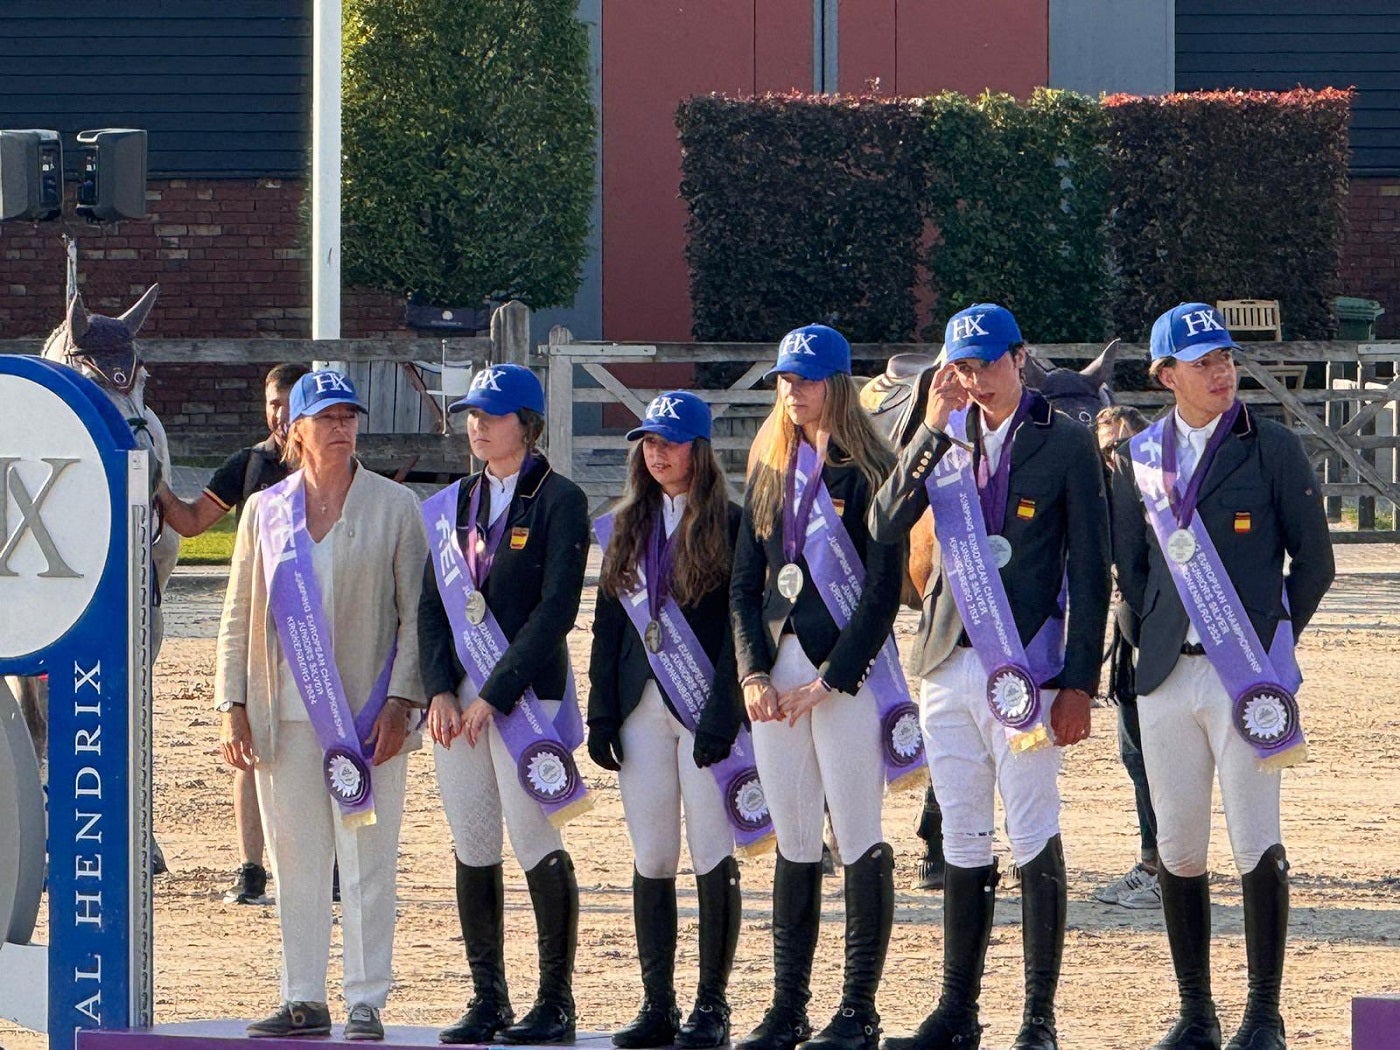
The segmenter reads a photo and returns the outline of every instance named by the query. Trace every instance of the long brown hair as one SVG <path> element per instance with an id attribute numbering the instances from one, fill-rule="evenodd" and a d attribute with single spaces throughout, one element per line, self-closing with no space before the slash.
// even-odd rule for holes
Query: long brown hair
<path id="1" fill-rule="evenodd" d="M 714 588 L 727 584 L 730 574 L 732 554 L 729 541 L 727 488 L 724 474 L 709 440 L 697 437 L 690 445 L 692 472 L 688 500 L 677 528 L 675 553 L 668 590 L 681 606 L 694 606 Z M 599 588 L 617 599 L 635 590 L 638 584 L 637 567 L 649 540 L 655 519 L 661 514 L 662 490 L 646 466 L 642 441 L 637 441 L 629 454 L 627 488 L 614 516 L 615 530 L 603 557 Z"/>
<path id="2" fill-rule="evenodd" d="M 894 457 L 888 445 L 875 429 L 859 403 L 853 380 L 847 374 L 837 373 L 825 378 L 826 394 L 822 410 L 821 427 L 829 433 L 831 442 L 849 456 L 864 477 L 873 494 L 893 467 Z M 800 438 L 800 431 L 789 419 L 780 399 L 775 398 L 774 406 L 760 431 L 754 451 L 755 465 L 751 479 L 751 513 L 756 536 L 763 541 L 769 538 L 780 516 L 785 494 L 785 480 L 789 459 Z"/>

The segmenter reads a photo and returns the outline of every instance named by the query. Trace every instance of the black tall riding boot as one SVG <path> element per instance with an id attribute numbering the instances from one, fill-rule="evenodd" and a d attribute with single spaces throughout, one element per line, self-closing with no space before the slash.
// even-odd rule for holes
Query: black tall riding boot
<path id="1" fill-rule="evenodd" d="M 878 1050 L 880 1029 L 876 1000 L 892 926 L 894 904 L 893 851 L 888 843 L 878 843 L 845 868 L 845 969 L 841 1006 L 827 1027 L 804 1044 L 804 1050 Z"/>
<path id="2" fill-rule="evenodd" d="M 671 1046 L 680 1021 L 674 990 L 674 965 L 677 935 L 676 879 L 649 879 L 633 871 L 633 911 L 643 988 L 643 999 L 638 1015 L 612 1036 L 612 1045 L 627 1050 Z"/>
<path id="3" fill-rule="evenodd" d="M 945 859 L 943 849 L 942 814 L 941 807 L 936 797 L 933 784 L 929 783 L 926 789 L 925 801 L 916 833 L 925 844 L 925 855 L 919 862 L 917 887 L 921 889 L 936 890 L 943 888 Z"/>
<path id="4" fill-rule="evenodd" d="M 1022 931 L 1026 990 L 1022 1026 L 1013 1044 L 1013 1050 L 1057 1050 L 1054 1006 L 1061 965 L 1066 924 L 1067 902 L 1066 870 L 1060 835 L 1054 835 L 1034 859 L 1021 867 Z"/>
<path id="5" fill-rule="evenodd" d="M 727 996 L 727 988 L 737 946 L 742 916 L 742 902 L 737 861 L 731 856 L 723 860 L 710 871 L 696 877 L 699 915 L 699 979 L 694 1010 L 676 1033 L 675 1044 L 685 1050 L 708 1050 L 728 1044 L 730 1036 L 730 1012 Z"/>
<path id="6" fill-rule="evenodd" d="M 576 1019 L 571 986 L 576 949 L 579 912 L 578 889 L 571 858 L 565 850 L 559 850 L 549 854 L 525 874 L 536 920 L 539 961 L 539 990 L 534 1004 L 519 1022 L 501 1031 L 498 1037 L 505 1042 L 519 1044 L 542 1044 L 568 1042 L 574 1039 Z"/>
<path id="7" fill-rule="evenodd" d="M 1178 1020 L 1153 1050 L 1220 1050 L 1221 1032 L 1211 992 L 1210 967 L 1211 912 L 1208 876 L 1178 877 L 1159 864 L 1158 873 L 1166 930 L 1181 1003 Z"/>
<path id="8" fill-rule="evenodd" d="M 456 869 L 456 888 L 457 908 L 474 990 L 464 1014 L 457 1022 L 439 1033 L 440 1043 L 469 1044 L 489 1043 L 496 1034 L 515 1021 L 507 990 L 504 956 L 504 894 L 502 865 L 467 866 L 454 858 Z"/>
<path id="9" fill-rule="evenodd" d="M 942 988 L 937 1006 L 911 1037 L 895 1037 L 884 1040 L 884 1050 L 977 1050 L 981 1037 L 978 1009 L 981 983 L 993 920 L 996 887 L 998 880 L 996 860 L 990 865 L 972 869 L 946 865 L 944 912 L 944 956 Z"/>
<path id="10" fill-rule="evenodd" d="M 773 947 L 775 988 L 772 1003 L 758 1026 L 736 1046 L 736 1050 L 791 1050 L 812 1035 L 806 1009 L 810 996 L 810 974 L 820 927 L 822 862 L 800 863 L 790 861 L 779 854 L 775 868 L 773 898 Z"/>
<path id="11" fill-rule="evenodd" d="M 1266 851 L 1254 869 L 1242 878 L 1248 978 L 1248 997 L 1241 1026 L 1226 1050 L 1284 1050 L 1286 1045 L 1284 1024 L 1279 1009 L 1279 1003 L 1289 916 L 1289 867 L 1283 845 L 1275 844 Z"/>

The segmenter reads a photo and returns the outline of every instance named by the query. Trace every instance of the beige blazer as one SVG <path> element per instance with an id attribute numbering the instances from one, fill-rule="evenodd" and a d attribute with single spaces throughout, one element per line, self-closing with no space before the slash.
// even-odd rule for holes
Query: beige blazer
<path id="1" fill-rule="evenodd" d="M 332 631 L 335 659 L 352 710 L 358 714 L 382 671 L 392 643 L 398 640 L 388 693 L 421 704 L 425 699 L 419 668 L 417 614 L 427 548 L 418 500 L 410 490 L 361 466 L 356 472 L 346 498 L 333 556 L 335 591 Z M 219 632 L 215 689 L 216 704 L 228 700 L 246 705 L 255 752 L 260 763 L 272 761 L 276 746 L 275 696 L 281 649 L 269 612 L 259 525 L 262 492 L 249 499 L 239 526 Z M 421 734 L 411 732 L 403 750 L 421 747 Z"/>

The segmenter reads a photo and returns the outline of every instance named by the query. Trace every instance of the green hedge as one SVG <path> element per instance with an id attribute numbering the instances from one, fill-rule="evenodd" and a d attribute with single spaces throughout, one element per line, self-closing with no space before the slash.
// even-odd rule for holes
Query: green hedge
<path id="1" fill-rule="evenodd" d="M 677 116 L 683 152 L 681 193 L 688 203 L 694 336 L 703 340 L 766 340 L 794 325 L 821 319 L 858 341 L 901 341 L 914 337 L 916 301 L 933 302 L 930 339 L 937 340 L 945 317 L 973 301 L 992 299 L 1012 307 L 1029 339 L 1044 342 L 1144 337 L 1155 314 L 1183 299 L 1279 298 L 1287 336 L 1313 339 L 1330 333 L 1329 299 L 1336 294 L 1344 215 L 1349 92 L 1330 90 L 1283 93 L 1207 93 L 1144 99 L 1116 96 L 1099 102 L 1064 91 L 1038 90 L 1024 104 L 999 94 L 972 99 L 949 93 L 924 100 L 788 95 L 737 100 L 712 95 L 683 102 Z"/>
<path id="2" fill-rule="evenodd" d="M 972 99 L 950 92 L 929 99 L 926 113 L 930 146 L 924 202 L 925 215 L 936 231 L 928 256 L 929 283 L 938 300 L 934 315 L 942 319 L 975 302 L 996 301 L 1012 310 L 1025 333 L 1041 343 L 1100 339 L 1106 328 L 1108 275 L 1105 266 L 1105 226 L 1109 205 L 1107 168 L 1104 162 L 1104 111 L 1094 100 L 1068 92 L 1038 89 L 1024 105 L 1004 93 Z M 941 322 L 925 338 L 942 340 Z"/>
<path id="3" fill-rule="evenodd" d="M 920 255 L 923 128 L 917 102 L 875 98 L 771 95 L 740 101 L 712 95 L 682 102 L 676 118 L 683 147 L 681 192 L 689 206 L 689 260 L 695 336 L 704 340 L 769 340 L 794 327 L 813 322 L 832 324 L 857 341 L 900 341 L 909 339 L 915 327 L 915 273 Z"/>
<path id="4" fill-rule="evenodd" d="M 473 307 L 486 299 L 521 299 L 536 309 L 570 302 L 580 284 L 594 185 L 594 117 L 589 91 L 587 30 L 575 17 L 575 0 L 539 0 L 521 5 L 483 0 L 345 0 L 343 138 L 344 271 L 347 282 L 399 294 L 418 293 L 429 302 Z"/>
<path id="5" fill-rule="evenodd" d="M 1285 338 L 1327 338 L 1334 330 L 1330 301 L 1339 291 L 1340 254 L 1344 229 L 1350 92 L 1329 89 L 1285 92 L 1208 92 L 1148 98 L 1116 96 L 1104 100 L 1108 121 L 1108 153 L 1116 211 L 1109 238 L 1118 269 L 1113 321 L 1116 333 L 1130 339 L 1146 336 L 1156 315 L 1183 300 L 1279 299 Z"/>

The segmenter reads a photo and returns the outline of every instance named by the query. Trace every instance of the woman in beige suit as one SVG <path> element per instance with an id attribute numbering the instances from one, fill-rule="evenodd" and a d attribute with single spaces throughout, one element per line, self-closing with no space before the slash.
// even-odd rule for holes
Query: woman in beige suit
<path id="1" fill-rule="evenodd" d="M 361 467 L 354 456 L 361 404 L 348 378 L 324 370 L 301 378 L 293 388 L 286 456 L 296 470 L 287 480 L 253 497 L 240 523 L 219 635 L 216 693 L 223 756 L 231 765 L 254 770 L 276 884 L 283 949 L 282 1007 L 248 1029 L 249 1036 L 276 1037 L 330 1034 L 326 979 L 330 943 L 332 865 L 339 859 L 344 930 L 344 996 L 350 1007 L 344 1035 L 350 1039 L 382 1039 L 379 1015 L 390 987 L 397 848 L 406 781 L 407 752 L 419 746 L 417 708 L 425 704 L 419 672 L 416 616 L 427 549 L 417 501 L 408 490 Z"/>

